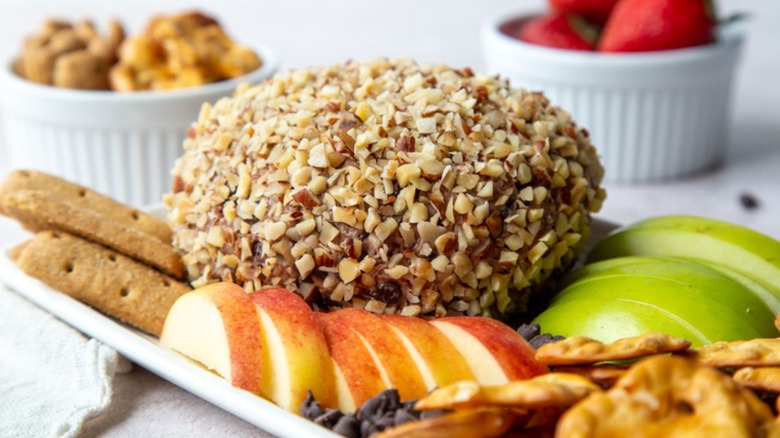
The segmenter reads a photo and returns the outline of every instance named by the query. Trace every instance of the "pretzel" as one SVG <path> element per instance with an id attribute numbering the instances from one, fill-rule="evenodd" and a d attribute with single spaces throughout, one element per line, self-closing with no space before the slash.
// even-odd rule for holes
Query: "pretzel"
<path id="1" fill-rule="evenodd" d="M 589 380 L 579 375 L 564 373 L 548 373 L 526 380 L 513 381 L 506 384 L 494 386 L 481 386 L 475 381 L 463 381 L 454 383 L 435 390 L 415 404 L 415 410 L 430 410 L 464 408 L 483 406 L 501 406 L 519 408 L 531 410 L 542 407 L 562 407 L 572 405 L 594 391 L 600 391 L 601 388 Z"/>
<path id="2" fill-rule="evenodd" d="M 732 377 L 734 381 L 746 387 L 759 391 L 767 391 L 776 393 L 780 393 L 780 367 L 745 367 L 737 370 Z"/>
<path id="3" fill-rule="evenodd" d="M 144 32 L 126 40 L 119 49 L 119 63 L 112 68 L 109 74 L 109 79 L 112 89 L 119 91 L 158 90 L 193 87 L 232 78 L 238 77 L 258 68 L 262 62 L 253 51 L 232 41 L 213 18 L 194 12 L 171 16 L 160 16 L 152 18 Z"/>
<path id="4" fill-rule="evenodd" d="M 617 365 L 583 365 L 579 366 L 562 366 L 554 368 L 556 373 L 568 373 L 582 376 L 603 387 L 611 387 L 621 377 L 627 372 L 629 367 Z"/>
<path id="5" fill-rule="evenodd" d="M 21 56 L 14 63 L 14 71 L 28 80 L 42 84 L 68 88 L 104 90 L 108 88 L 108 72 L 110 67 L 116 60 L 116 52 L 119 45 L 124 38 L 124 30 L 117 21 L 110 21 L 108 30 L 105 36 L 101 36 L 90 21 L 85 20 L 74 25 L 66 21 L 50 20 L 44 23 L 38 35 L 26 39 L 23 45 Z"/>
<path id="6" fill-rule="evenodd" d="M 108 72 L 110 68 L 110 59 L 98 56 L 86 50 L 79 50 L 61 55 L 55 63 L 52 72 L 52 84 L 58 87 L 78 89 L 88 89 L 99 90 L 108 89 Z"/>
<path id="7" fill-rule="evenodd" d="M 749 390 L 741 387 L 720 371 L 699 365 L 691 360 L 674 356 L 660 355 L 645 359 L 634 365 L 609 391 L 593 393 L 563 414 L 557 426 L 556 437 L 606 437 L 625 436 L 644 437 L 667 436 L 745 437 L 759 436 L 759 432 L 772 427 L 773 416 L 768 406 Z"/>
<path id="8" fill-rule="evenodd" d="M 547 365 L 564 365 L 587 364 L 600 362 L 632 359 L 648 355 L 686 350 L 690 345 L 689 341 L 672 337 L 663 333 L 650 332 L 639 336 L 620 339 L 610 344 L 605 344 L 599 341 L 583 336 L 576 336 L 542 346 L 536 351 L 535 360 Z"/>
<path id="9" fill-rule="evenodd" d="M 431 418 L 409 422 L 373 435 L 374 438 L 427 437 L 468 438 L 477 437 L 497 437 L 503 435 L 512 428 L 526 422 L 530 416 L 526 411 L 484 406 L 482 407 L 461 410 Z"/>
<path id="10" fill-rule="evenodd" d="M 738 368 L 748 366 L 780 366 L 780 338 L 759 338 L 745 341 L 720 342 L 694 349 L 691 353 L 697 362 L 714 367 L 723 368 Z"/>

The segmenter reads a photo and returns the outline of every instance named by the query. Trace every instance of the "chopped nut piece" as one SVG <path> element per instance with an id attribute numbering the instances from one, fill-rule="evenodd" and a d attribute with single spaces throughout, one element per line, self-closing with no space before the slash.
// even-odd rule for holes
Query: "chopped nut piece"
<path id="1" fill-rule="evenodd" d="M 388 276 L 396 280 L 398 280 L 409 272 L 409 268 L 405 266 L 397 265 L 391 268 L 390 268 L 385 271 Z"/>
<path id="2" fill-rule="evenodd" d="M 395 175 L 398 182 L 401 187 L 405 187 L 410 183 L 412 179 L 420 177 L 421 173 L 420 167 L 413 163 L 411 164 L 406 164 L 399 167 L 398 168 Z"/>
<path id="3" fill-rule="evenodd" d="M 471 212 L 474 206 L 473 202 L 464 194 L 462 193 L 457 196 L 454 206 L 454 209 L 457 213 L 464 214 Z"/>
<path id="4" fill-rule="evenodd" d="M 310 273 L 314 270 L 316 266 L 315 262 L 313 258 L 310 254 L 305 254 L 296 261 L 295 264 L 301 277 L 304 278 L 308 277 Z"/>
<path id="5" fill-rule="evenodd" d="M 376 227 L 374 231 L 376 236 L 380 241 L 384 241 L 398 228 L 398 224 L 394 218 L 388 218 Z"/>
<path id="6" fill-rule="evenodd" d="M 424 118 L 418 119 L 416 125 L 417 129 L 420 134 L 431 134 L 436 132 L 436 120 L 432 116 L 428 118 Z"/>
<path id="7" fill-rule="evenodd" d="M 342 281 L 345 283 L 349 283 L 356 279 L 361 273 L 359 265 L 357 261 L 350 258 L 346 258 L 342 259 L 338 266 L 338 271 Z"/>
<path id="8" fill-rule="evenodd" d="M 358 106 L 354 114 L 358 117 L 364 122 L 372 115 L 372 111 L 371 107 L 367 102 L 363 101 Z"/>
<path id="9" fill-rule="evenodd" d="M 286 224 L 283 222 L 271 222 L 266 224 L 264 228 L 264 234 L 265 238 L 271 241 L 274 241 L 280 238 L 287 230 Z"/>
<path id="10" fill-rule="evenodd" d="M 225 243 L 224 237 L 221 229 L 217 228 L 210 229 L 206 238 L 206 243 L 214 247 L 221 248 Z"/>

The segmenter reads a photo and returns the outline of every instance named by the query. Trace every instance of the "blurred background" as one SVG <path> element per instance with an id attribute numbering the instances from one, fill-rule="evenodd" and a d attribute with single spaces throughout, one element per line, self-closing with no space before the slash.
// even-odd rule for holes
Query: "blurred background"
<path id="1" fill-rule="evenodd" d="M 66 1 L 27 0 L 23 1 L 0 0 L 0 50 L 5 60 L 19 49 L 22 39 L 38 29 L 45 18 L 60 17 L 75 20 L 88 17 L 101 27 L 110 16 L 120 19 L 130 33 L 140 30 L 152 15 L 198 9 L 217 17 L 228 33 L 241 42 L 267 44 L 279 54 L 282 70 L 379 56 L 410 57 L 422 62 L 442 62 L 457 67 L 470 66 L 475 70 L 485 70 L 480 37 L 483 27 L 490 19 L 510 13 L 547 9 L 544 0 L 334 0 L 319 2 L 299 0 L 259 1 L 223 0 L 219 2 L 120 0 L 101 2 L 90 0 Z M 747 43 L 737 72 L 727 161 L 723 167 L 679 180 L 642 185 L 607 184 L 609 195 L 599 218 L 618 223 L 627 223 L 647 216 L 670 213 L 700 214 L 742 223 L 780 239 L 780 99 L 780 2 L 765 0 L 718 0 L 717 4 L 721 17 L 739 11 L 749 13 Z M 20 231 L 8 220 L 0 217 L 0 242 Z M 0 179 L 9 169 L 7 155 L 0 136 Z"/>

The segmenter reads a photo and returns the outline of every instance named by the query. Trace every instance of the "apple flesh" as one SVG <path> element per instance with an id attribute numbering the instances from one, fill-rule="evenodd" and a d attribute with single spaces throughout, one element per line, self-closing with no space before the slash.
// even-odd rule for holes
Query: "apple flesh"
<path id="1" fill-rule="evenodd" d="M 680 259 L 669 258 L 623 257 L 590 264 L 573 273 L 566 286 L 553 300 L 549 307 L 535 319 L 546 332 L 568 336 L 583 335 L 606 342 L 651 331 L 659 331 L 690 340 L 695 346 L 714 342 L 777 336 L 773 313 L 760 298 L 742 284 L 705 266 Z"/>
<path id="2" fill-rule="evenodd" d="M 337 397 L 335 383 L 333 377 L 333 365 L 323 331 L 308 304 L 298 295 L 281 288 L 270 288 L 256 291 L 250 295 L 255 304 L 262 328 L 262 341 L 265 367 L 263 371 L 262 390 L 274 403 L 289 411 L 298 412 L 309 390 L 320 404 L 327 408 L 337 407 Z"/>
<path id="3" fill-rule="evenodd" d="M 481 317 L 447 317 L 430 322 L 445 335 L 466 360 L 477 381 L 483 385 L 499 385 L 514 380 L 521 380 L 545 373 L 549 371 L 545 366 L 540 364 L 534 359 L 535 349 L 521 336 L 513 329 L 500 322 L 493 319 Z"/>
<path id="4" fill-rule="evenodd" d="M 215 283 L 191 291 L 177 299 L 167 315 L 160 339 L 161 344 L 198 362 L 224 378 L 234 386 L 257 394 L 262 395 L 261 386 L 264 367 L 264 352 L 261 340 L 261 328 L 253 300 L 241 287 L 232 283 Z"/>
<path id="5" fill-rule="evenodd" d="M 466 360 L 444 334 L 427 321 L 419 318 L 397 315 L 381 315 L 381 317 L 401 340 L 409 352 L 416 366 L 420 372 L 428 390 L 462 380 L 475 380 L 475 376 Z"/>
<path id="6" fill-rule="evenodd" d="M 378 366 L 384 382 L 390 387 L 398 389 L 401 400 L 408 400 L 422 398 L 427 392 L 427 388 L 420 371 L 410 353 L 403 343 L 400 337 L 392 330 L 391 326 L 386 323 L 378 316 L 362 309 L 352 308 L 346 308 L 330 313 L 330 319 L 346 326 L 353 331 L 364 345 Z"/>
<path id="7" fill-rule="evenodd" d="M 387 377 L 381 369 L 380 365 L 360 336 L 351 328 L 349 324 L 337 315 L 339 311 L 329 313 L 316 313 L 315 317 L 323 330 L 334 367 L 335 380 L 339 409 L 344 412 L 352 412 L 367 400 L 375 396 L 384 390 L 392 387 Z"/>

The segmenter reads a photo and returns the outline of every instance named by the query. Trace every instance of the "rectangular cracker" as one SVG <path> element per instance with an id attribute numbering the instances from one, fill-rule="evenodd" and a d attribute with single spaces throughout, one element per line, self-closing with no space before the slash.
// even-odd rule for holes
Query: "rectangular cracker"
<path id="1" fill-rule="evenodd" d="M 35 232 L 47 230 L 60 230 L 76 235 L 90 241 L 101 244 L 158 269 L 178 279 L 184 279 L 185 269 L 181 257 L 168 242 L 164 242 L 149 234 L 120 222 L 115 222 L 99 215 L 88 208 L 72 204 L 62 200 L 48 192 L 33 190 L 19 190 L 3 195 L 0 202 L 5 214 L 16 219 L 26 228 Z"/>
<path id="2" fill-rule="evenodd" d="M 169 226 L 163 221 L 83 186 L 43 172 L 31 170 L 15 170 L 8 175 L 0 188 L 0 198 L 9 193 L 21 190 L 40 190 L 50 194 L 61 201 L 69 203 L 75 206 L 85 208 L 106 219 L 129 228 L 134 228 L 151 235 L 169 244 L 172 238 L 172 232 Z M 0 213 L 4 212 L 3 207 L 0 203 Z"/>
<path id="3" fill-rule="evenodd" d="M 160 335 L 167 313 L 178 297 L 191 290 L 189 286 L 108 248 L 85 240 L 64 232 L 46 231 L 38 234 L 23 247 L 16 259 L 17 265 L 29 275 L 56 289 L 106 313 L 156 336 Z"/>

